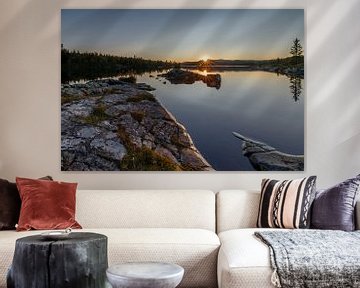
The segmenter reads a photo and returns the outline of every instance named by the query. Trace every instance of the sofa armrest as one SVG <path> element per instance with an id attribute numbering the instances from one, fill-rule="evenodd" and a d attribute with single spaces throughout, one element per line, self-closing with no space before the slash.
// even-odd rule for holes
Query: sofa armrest
<path id="1" fill-rule="evenodd" d="M 355 224 L 356 230 L 360 230 L 360 199 L 358 199 L 356 203 L 355 212 L 355 222 L 356 222 Z"/>

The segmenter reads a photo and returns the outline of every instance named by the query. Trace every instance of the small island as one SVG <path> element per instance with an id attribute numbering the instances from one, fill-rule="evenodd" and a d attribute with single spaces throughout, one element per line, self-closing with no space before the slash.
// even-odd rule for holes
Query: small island
<path id="1" fill-rule="evenodd" d="M 220 89 L 221 85 L 221 75 L 217 73 L 216 74 L 212 74 L 202 75 L 201 74 L 190 71 L 184 70 L 178 68 L 174 68 L 166 73 L 160 74 L 159 73 L 158 77 L 163 77 L 168 80 L 172 84 L 192 84 L 196 82 L 197 81 L 201 81 L 207 85 L 209 87 L 213 87 L 217 89 Z"/>

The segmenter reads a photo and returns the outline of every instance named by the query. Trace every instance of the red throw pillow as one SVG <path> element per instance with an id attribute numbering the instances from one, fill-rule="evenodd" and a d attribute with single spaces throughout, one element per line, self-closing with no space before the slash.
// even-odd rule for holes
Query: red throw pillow
<path id="1" fill-rule="evenodd" d="M 21 205 L 21 201 L 17 187 L 15 183 L 10 182 L 4 179 L 0 179 L 0 230 L 16 230 L 15 225 L 18 223 Z M 48 180 L 52 180 L 52 176 L 46 176 L 38 179 Z"/>
<path id="2" fill-rule="evenodd" d="M 82 228 L 79 223 L 75 220 L 75 207 L 76 205 L 75 198 L 77 183 L 68 183 L 44 180 L 37 180 L 17 177 L 16 182 L 22 202 L 17 230 L 17 231 L 50 229 Z"/>

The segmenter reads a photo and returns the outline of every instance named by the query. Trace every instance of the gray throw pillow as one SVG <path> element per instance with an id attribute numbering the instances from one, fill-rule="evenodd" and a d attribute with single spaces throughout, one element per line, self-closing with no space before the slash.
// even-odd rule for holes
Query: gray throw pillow
<path id="1" fill-rule="evenodd" d="M 360 174 L 354 178 L 348 179 L 334 186 L 327 189 L 317 191 L 312 207 L 311 224 L 311 228 L 318 229 L 336 230 L 353 231 L 355 228 L 355 205 L 360 183 Z"/>

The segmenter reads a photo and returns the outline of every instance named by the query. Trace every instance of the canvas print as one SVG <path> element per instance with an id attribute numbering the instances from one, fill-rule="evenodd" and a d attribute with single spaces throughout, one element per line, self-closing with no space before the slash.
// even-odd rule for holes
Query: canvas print
<path id="1" fill-rule="evenodd" d="M 304 9 L 62 9 L 61 17 L 61 170 L 66 171 L 304 171 L 304 40 Z"/>

